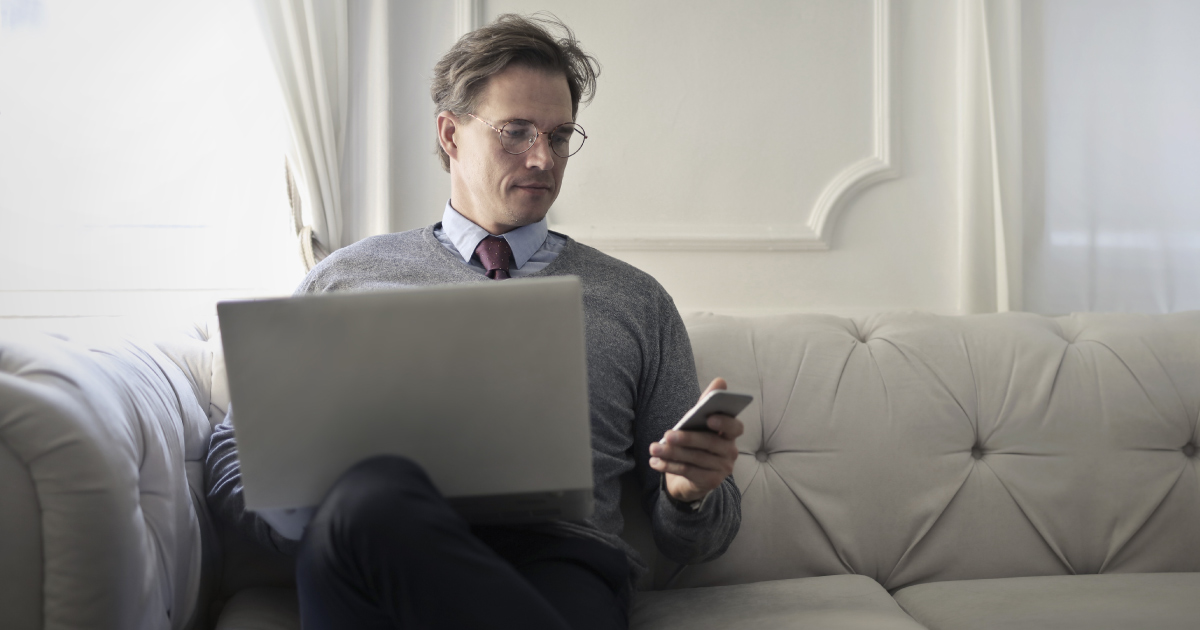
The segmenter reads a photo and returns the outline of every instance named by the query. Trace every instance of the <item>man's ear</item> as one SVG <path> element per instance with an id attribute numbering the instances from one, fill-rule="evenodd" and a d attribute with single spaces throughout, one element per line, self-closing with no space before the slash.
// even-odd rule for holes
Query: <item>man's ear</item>
<path id="1" fill-rule="evenodd" d="M 442 148 L 449 156 L 453 160 L 457 160 L 457 146 L 455 140 L 455 133 L 459 121 L 453 113 L 447 110 L 439 113 L 436 120 L 438 139 Z"/>

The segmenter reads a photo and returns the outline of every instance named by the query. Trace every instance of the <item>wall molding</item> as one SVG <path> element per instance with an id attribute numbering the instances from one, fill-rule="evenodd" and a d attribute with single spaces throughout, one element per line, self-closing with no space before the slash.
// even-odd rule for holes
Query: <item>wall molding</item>
<path id="1" fill-rule="evenodd" d="M 894 156 L 895 110 L 892 103 L 891 0 L 873 0 L 873 150 L 871 155 L 845 167 L 825 186 L 804 223 L 790 226 L 777 226 L 734 224 L 713 224 L 705 225 L 660 223 L 625 225 L 589 225 L 577 224 L 551 225 L 552 229 L 604 250 L 686 251 L 822 251 L 830 249 L 836 220 L 848 201 L 870 186 L 899 176 L 899 169 Z"/>

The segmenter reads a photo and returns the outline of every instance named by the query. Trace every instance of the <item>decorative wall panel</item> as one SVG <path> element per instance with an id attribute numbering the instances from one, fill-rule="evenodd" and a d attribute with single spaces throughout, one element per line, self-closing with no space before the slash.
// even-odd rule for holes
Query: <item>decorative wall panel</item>
<path id="1" fill-rule="evenodd" d="M 741 3 L 677 2 L 635 3 L 571 3 L 563 8 L 585 49 L 597 56 L 603 66 L 596 100 L 578 116 L 590 138 L 584 152 L 572 160 L 563 192 L 550 216 L 552 227 L 606 250 L 786 250 L 829 249 L 839 209 L 864 187 L 897 175 L 892 151 L 891 46 L 890 0 L 826 1 Z M 489 16 L 505 11 L 529 12 L 522 2 L 488 2 Z"/>

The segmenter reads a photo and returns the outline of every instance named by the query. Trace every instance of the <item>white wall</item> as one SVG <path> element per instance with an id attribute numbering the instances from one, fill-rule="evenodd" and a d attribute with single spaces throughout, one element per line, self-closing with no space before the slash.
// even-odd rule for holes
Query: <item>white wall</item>
<path id="1" fill-rule="evenodd" d="M 433 66 L 455 41 L 454 3 L 435 0 L 414 0 L 389 5 L 391 107 L 394 113 L 390 130 L 392 150 L 392 231 L 400 231 L 429 225 L 439 220 L 449 194 L 449 176 L 442 170 L 435 153 L 435 111 L 430 95 L 430 84 Z"/>
<path id="2" fill-rule="evenodd" d="M 552 226 L 638 266 L 660 279 L 682 310 L 757 313 L 792 311 L 859 313 L 912 309 L 944 313 L 962 312 L 958 148 L 958 48 L 962 6 L 960 2 L 899 0 L 799 0 L 791 2 L 659 2 L 555 0 L 489 0 L 481 5 L 487 21 L 504 12 L 552 11 L 574 29 L 583 46 L 603 64 L 596 99 L 578 117 L 591 139 L 571 163 L 563 192 L 550 215 Z M 393 230 L 436 222 L 449 187 L 431 154 L 433 127 L 427 75 L 437 57 L 451 44 L 452 4 L 411 4 L 411 20 L 393 10 L 392 33 L 417 34 L 392 55 L 409 65 L 403 80 L 393 84 L 393 103 L 407 130 L 393 190 Z M 425 84 L 406 83 L 425 72 Z"/>

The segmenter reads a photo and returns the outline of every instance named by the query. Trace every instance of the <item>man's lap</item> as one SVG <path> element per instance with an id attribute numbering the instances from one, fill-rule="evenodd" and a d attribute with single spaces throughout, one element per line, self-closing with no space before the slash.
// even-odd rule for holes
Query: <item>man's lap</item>
<path id="1" fill-rule="evenodd" d="M 317 617 L 378 620 L 371 627 L 391 626 L 385 619 L 423 618 L 436 624 L 466 615 L 485 615 L 489 627 L 504 627 L 505 616 L 539 618 L 558 628 L 565 621 L 570 628 L 627 628 L 628 565 L 623 552 L 598 541 L 557 535 L 516 527 L 469 527 L 446 503 L 420 468 L 404 458 L 376 458 L 351 469 L 335 484 L 306 535 L 297 572 L 303 606 Z"/>

